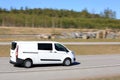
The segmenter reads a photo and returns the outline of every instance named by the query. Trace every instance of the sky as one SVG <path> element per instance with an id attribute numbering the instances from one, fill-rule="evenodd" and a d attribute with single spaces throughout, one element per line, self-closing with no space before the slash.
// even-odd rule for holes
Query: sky
<path id="1" fill-rule="evenodd" d="M 65 9 L 77 11 L 83 11 L 81 10 L 86 9 L 91 13 L 98 13 L 102 12 L 106 9 L 108 8 L 111 9 L 111 10 L 116 12 L 116 18 L 119 19 L 120 19 L 120 0 L 0 0 L 0 8 L 4 8 L 10 10 L 12 8 L 20 9 L 21 7 L 26 8 L 24 7 L 33 8 L 45 8 L 60 9 Z"/>

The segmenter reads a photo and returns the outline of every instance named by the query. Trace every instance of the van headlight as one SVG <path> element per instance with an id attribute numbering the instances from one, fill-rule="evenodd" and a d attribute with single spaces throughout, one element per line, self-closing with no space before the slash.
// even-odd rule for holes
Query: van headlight
<path id="1" fill-rule="evenodd" d="M 72 51 L 71 53 L 74 55 L 76 54 Z"/>

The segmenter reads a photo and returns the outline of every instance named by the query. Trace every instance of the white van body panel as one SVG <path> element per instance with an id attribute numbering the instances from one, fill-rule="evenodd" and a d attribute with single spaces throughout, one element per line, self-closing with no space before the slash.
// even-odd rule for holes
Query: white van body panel
<path id="1" fill-rule="evenodd" d="M 63 45 L 57 42 L 47 41 L 15 41 L 11 43 L 12 47 L 11 45 L 12 49 L 10 51 L 10 62 L 15 63 L 19 63 L 19 62 L 23 64 L 24 62 L 24 60 L 28 59 L 32 60 L 32 63 L 35 64 L 62 64 L 66 58 L 70 58 L 71 59 L 71 63 L 73 63 L 75 61 L 75 57 L 72 51 L 71 51 L 65 47 L 64 47 L 67 51 L 68 52 L 64 51 L 60 51 L 56 50 L 56 46 L 58 43 L 58 47 L 62 45 L 63 47 Z M 51 46 L 50 50 L 48 47 L 48 50 L 43 50 L 39 49 L 39 45 L 41 45 L 46 48 L 46 47 Z M 45 44 L 49 45 L 45 47 L 44 44 Z"/>
<path id="2" fill-rule="evenodd" d="M 38 57 L 37 44 L 33 42 L 28 42 L 24 43 L 18 43 L 19 47 L 19 54 L 21 54 L 17 57 L 23 59 L 24 60 L 28 58 L 32 59 L 33 63 L 37 64 L 38 63 L 37 59 Z"/>
<path id="3" fill-rule="evenodd" d="M 15 54 L 16 50 L 11 50 L 10 53 L 10 57 L 11 55 L 10 59 L 11 61 L 16 62 L 16 55 Z"/>

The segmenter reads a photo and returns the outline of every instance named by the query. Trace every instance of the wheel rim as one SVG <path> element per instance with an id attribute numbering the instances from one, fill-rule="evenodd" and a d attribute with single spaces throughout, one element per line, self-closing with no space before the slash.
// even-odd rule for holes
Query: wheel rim
<path id="1" fill-rule="evenodd" d="M 68 58 L 65 62 L 65 65 L 68 66 L 71 64 L 70 60 Z"/>
<path id="2" fill-rule="evenodd" d="M 31 62 L 30 61 L 26 61 L 25 63 L 25 67 L 27 67 L 27 68 L 31 67 Z"/>

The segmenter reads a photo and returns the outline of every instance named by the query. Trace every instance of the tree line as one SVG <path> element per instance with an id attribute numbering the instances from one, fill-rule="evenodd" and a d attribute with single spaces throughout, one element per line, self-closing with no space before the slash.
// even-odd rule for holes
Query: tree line
<path id="1" fill-rule="evenodd" d="M 101 29 L 106 28 L 120 28 L 120 20 L 117 20 L 116 17 L 116 13 L 110 9 L 105 9 L 104 11 L 99 14 L 94 13 L 90 13 L 87 9 L 83 9 L 82 11 L 66 10 L 64 9 L 57 10 L 59 9 L 51 9 L 47 8 L 43 9 L 41 8 L 37 8 L 31 9 L 27 7 L 25 8 L 21 7 L 20 9 L 16 9 L 12 8 L 9 10 L 1 8 L 0 9 L 0 26 L 6 26 L 27 27 L 47 27 L 54 28 L 52 27 L 61 28 L 97 28 Z"/>

